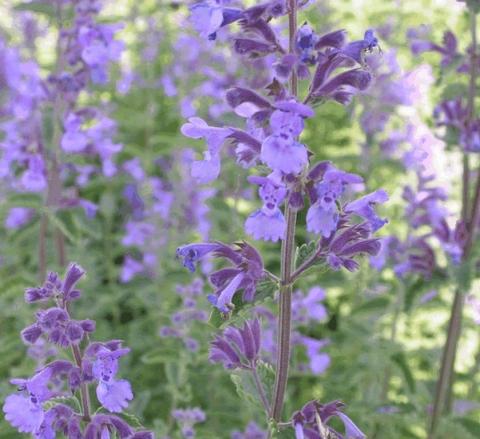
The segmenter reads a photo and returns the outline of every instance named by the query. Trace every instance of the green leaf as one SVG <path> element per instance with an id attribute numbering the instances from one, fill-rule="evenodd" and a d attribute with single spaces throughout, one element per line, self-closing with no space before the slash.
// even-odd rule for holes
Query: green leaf
<path id="1" fill-rule="evenodd" d="M 42 207 L 42 198 L 38 194 L 26 193 L 13 193 L 8 196 L 8 201 L 7 205 L 10 207 L 25 207 L 32 208 L 36 209 Z"/>
<path id="2" fill-rule="evenodd" d="M 75 411 L 80 412 L 81 410 L 81 405 L 79 400 L 74 396 L 69 397 L 63 396 L 59 396 L 50 399 L 43 404 L 44 410 L 48 410 L 54 407 L 59 404 L 63 404 L 68 406 L 75 410 Z"/>
<path id="3" fill-rule="evenodd" d="M 454 421 L 460 424 L 470 433 L 475 437 L 480 437 L 480 422 L 478 422 L 472 419 L 464 417 L 459 417 L 461 418 L 454 418 Z"/>
<path id="4" fill-rule="evenodd" d="M 32 0 L 32 1 L 20 3 L 14 6 L 13 10 L 20 11 L 28 11 L 42 14 L 46 15 L 50 17 L 55 17 L 56 13 L 55 8 L 53 3 L 49 1 L 36 0 Z"/>
<path id="5" fill-rule="evenodd" d="M 403 352 L 399 352 L 391 356 L 393 362 L 400 368 L 402 372 L 409 389 L 411 393 L 414 393 L 416 389 L 416 385 L 415 380 L 412 373 L 407 361 L 405 354 Z"/>
<path id="6" fill-rule="evenodd" d="M 241 369 L 231 374 L 232 381 L 240 398 L 250 404 L 260 406 L 263 410 L 263 405 L 257 389 L 252 371 Z M 275 373 L 271 365 L 260 360 L 257 365 L 257 374 L 262 385 L 268 401 L 272 400 L 271 399 L 275 377 Z"/>
<path id="7" fill-rule="evenodd" d="M 475 272 L 474 258 L 470 258 L 457 265 L 453 264 L 449 264 L 449 268 L 454 279 L 459 289 L 459 290 L 468 292 L 471 287 L 473 275 Z"/>
<path id="8" fill-rule="evenodd" d="M 129 425 L 135 429 L 143 429 L 144 427 L 143 425 L 137 416 L 131 413 L 126 412 L 122 412 L 120 415 Z"/>
<path id="9" fill-rule="evenodd" d="M 317 242 L 315 241 L 310 241 L 309 243 L 305 243 L 296 249 L 295 262 L 295 264 L 296 268 L 300 267 L 303 263 L 311 257 L 312 257 L 315 252 L 317 248 Z"/>
<path id="10" fill-rule="evenodd" d="M 354 312 L 357 313 L 369 312 L 377 310 L 384 311 L 386 310 L 390 302 L 390 298 L 384 295 L 376 297 L 363 303 L 356 308 L 355 308 Z"/>
<path id="11" fill-rule="evenodd" d="M 159 364 L 168 362 L 174 360 L 178 359 L 178 353 L 179 349 L 175 346 L 163 345 L 145 354 L 141 357 L 141 361 L 146 364 Z"/>
<path id="12" fill-rule="evenodd" d="M 55 227 L 61 231 L 61 232 L 70 242 L 75 243 L 77 240 L 75 236 L 70 232 L 66 223 L 65 220 L 58 215 L 58 212 L 53 212 L 52 210 L 46 209 L 45 208 L 45 213 L 46 213 L 49 219 Z"/>

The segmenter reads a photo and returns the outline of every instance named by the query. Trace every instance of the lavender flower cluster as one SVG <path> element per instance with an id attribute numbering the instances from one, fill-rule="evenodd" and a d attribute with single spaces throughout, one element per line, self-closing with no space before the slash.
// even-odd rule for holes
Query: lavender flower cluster
<path id="1" fill-rule="evenodd" d="M 25 379 L 12 379 L 11 383 L 17 386 L 17 391 L 6 398 L 3 408 L 6 420 L 21 433 L 30 433 L 34 437 L 40 439 L 54 439 L 59 434 L 63 434 L 70 439 L 88 439 L 117 437 L 135 439 L 153 439 L 153 433 L 146 431 L 136 431 L 120 416 L 134 396 L 129 382 L 118 377 L 120 358 L 128 354 L 130 350 L 122 346 L 122 340 L 112 340 L 105 342 L 90 342 L 90 336 L 95 330 L 95 322 L 91 320 L 76 320 L 71 317 L 71 304 L 82 295 L 77 288 L 77 283 L 86 272 L 76 264 L 70 264 L 63 280 L 54 272 L 49 273 L 45 282 L 41 287 L 26 289 L 25 298 L 27 303 L 53 303 L 52 307 L 39 309 L 36 314 L 36 322 L 21 331 L 23 340 L 27 345 L 35 345 L 40 339 L 64 349 L 70 348 L 74 360 L 66 360 L 64 355 L 59 355 L 60 359 L 52 361 L 37 370 L 33 376 Z M 91 407 L 89 386 L 95 386 L 96 397 L 100 405 L 98 411 Z"/>

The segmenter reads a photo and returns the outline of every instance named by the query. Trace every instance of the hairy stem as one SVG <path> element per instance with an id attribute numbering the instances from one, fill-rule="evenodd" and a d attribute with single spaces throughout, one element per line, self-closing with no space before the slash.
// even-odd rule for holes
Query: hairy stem
<path id="1" fill-rule="evenodd" d="M 397 300 L 394 306 L 394 312 L 391 324 L 390 331 L 390 337 L 389 341 L 392 346 L 395 343 L 397 339 L 399 319 L 402 313 L 405 301 L 405 284 L 401 282 L 398 289 L 397 296 Z M 388 391 L 390 387 L 390 383 L 392 372 L 392 368 L 390 362 L 385 369 L 383 381 L 382 386 L 380 399 L 382 403 L 386 403 L 388 396 Z"/>
<path id="2" fill-rule="evenodd" d="M 254 379 L 256 387 L 266 413 L 267 417 L 269 416 L 270 412 L 270 408 L 269 403 L 262 384 L 257 371 L 256 367 L 252 367 L 251 369 L 252 375 Z"/>
<path id="3" fill-rule="evenodd" d="M 465 292 L 457 288 L 452 306 L 447 335 L 447 339 L 444 347 L 433 407 L 428 438 L 434 439 L 442 415 L 448 408 L 447 402 L 452 400 L 452 394 L 456 353 L 461 330 L 463 308 L 465 300 Z M 462 218 L 465 222 L 467 227 L 467 237 L 463 252 L 462 263 L 468 262 L 478 222 L 479 208 L 480 175 L 479 175 L 470 217 L 469 201 L 470 191 L 470 164 L 467 156 L 468 152 L 464 152 L 462 186 Z M 476 14 L 470 10 L 470 28 L 472 41 L 470 65 L 470 71 L 469 90 L 467 108 L 467 128 L 469 129 L 474 116 L 477 72 L 477 45 Z"/>
<path id="4" fill-rule="evenodd" d="M 288 372 L 290 356 L 291 314 L 292 286 L 290 282 L 290 278 L 293 262 L 293 254 L 295 230 L 296 218 L 296 213 L 291 210 L 287 205 L 285 212 L 287 226 L 286 237 L 282 244 L 281 278 L 282 284 L 280 288 L 277 345 L 277 354 L 276 375 L 272 408 L 272 416 L 274 420 L 279 421 L 282 413 L 283 403 L 288 377 Z"/>
<path id="5" fill-rule="evenodd" d="M 290 357 L 291 319 L 291 302 L 292 291 L 291 276 L 293 268 L 293 261 L 295 238 L 296 216 L 296 212 L 292 211 L 287 200 L 285 206 L 285 215 L 287 226 L 285 239 L 282 241 L 281 256 L 281 284 L 279 298 L 279 310 L 277 336 L 277 354 L 276 373 L 273 396 L 271 415 L 276 422 L 280 421 L 282 413 L 284 397 L 288 379 L 288 373 Z M 295 42 L 297 27 L 297 4 L 296 0 L 289 0 L 289 52 L 293 53 L 295 49 Z M 295 69 L 291 73 L 290 86 L 292 96 L 297 97 L 298 91 L 297 75 Z"/>
<path id="6" fill-rule="evenodd" d="M 82 416 L 84 421 L 88 422 L 91 420 L 90 409 L 90 401 L 88 388 L 88 384 L 83 381 L 80 387 L 81 395 L 82 412 L 83 410 Z M 82 371 L 82 356 L 78 345 L 72 345 L 72 351 L 77 365 Z"/>

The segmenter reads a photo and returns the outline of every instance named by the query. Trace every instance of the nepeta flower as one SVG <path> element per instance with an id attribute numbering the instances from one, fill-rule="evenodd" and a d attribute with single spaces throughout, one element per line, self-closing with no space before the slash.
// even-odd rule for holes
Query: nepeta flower
<path id="1" fill-rule="evenodd" d="M 32 218 L 34 214 L 34 210 L 30 208 L 20 207 L 14 207 L 9 210 L 5 219 L 4 224 L 7 229 L 15 229 L 23 227 L 25 224 L 29 223 Z"/>
<path id="2" fill-rule="evenodd" d="M 244 432 L 234 431 L 231 435 L 231 439 L 267 439 L 268 435 L 266 431 L 262 430 L 254 421 L 250 421 L 246 427 Z"/>
<path id="3" fill-rule="evenodd" d="M 306 404 L 301 410 L 294 413 L 292 417 L 292 425 L 295 430 L 295 435 L 296 439 L 302 439 L 306 438 L 313 439 L 323 439 L 328 435 L 333 435 L 336 437 L 344 437 L 350 439 L 366 439 L 365 435 L 353 422 L 348 416 L 343 413 L 344 404 L 339 401 L 334 401 L 324 405 L 319 402 L 314 400 Z M 345 428 L 345 436 L 343 436 L 328 425 L 329 420 L 335 416 L 339 417 Z"/>
<path id="4" fill-rule="evenodd" d="M 251 183 L 259 185 L 259 195 L 264 204 L 262 208 L 250 214 L 245 223 L 245 229 L 246 233 L 252 236 L 256 239 L 270 240 L 273 242 L 284 238 L 286 227 L 285 219 L 279 207 L 283 201 L 286 195 L 286 188 L 277 184 L 277 183 L 267 177 L 251 176 L 247 179 Z"/>
<path id="5" fill-rule="evenodd" d="M 193 439 L 195 436 L 194 424 L 205 422 L 206 416 L 204 412 L 200 408 L 196 407 L 197 408 L 181 409 L 177 409 L 172 411 L 171 416 L 176 420 L 179 425 L 181 429 L 182 434 L 185 439 Z"/>
<path id="6" fill-rule="evenodd" d="M 226 259 L 233 264 L 233 267 L 224 268 L 210 274 L 209 278 L 211 283 L 216 289 L 214 294 L 208 297 L 209 301 L 222 312 L 226 313 L 234 307 L 232 301 L 233 297 L 238 291 L 243 290 L 243 300 L 248 301 L 252 301 L 255 293 L 257 282 L 265 277 L 264 270 L 263 261 L 260 255 L 256 249 L 245 242 L 235 243 L 235 247 L 233 248 L 219 242 L 220 243 L 209 243 L 191 244 L 177 248 L 177 256 L 183 258 L 183 265 L 191 271 L 195 270 L 195 262 L 210 253 L 217 257 Z"/>
<path id="7" fill-rule="evenodd" d="M 376 47 L 378 47 L 378 39 L 374 35 L 374 31 L 370 29 L 365 32 L 363 40 L 355 41 L 347 44 L 342 50 L 342 52 L 360 64 L 364 64 L 364 55 L 366 52 L 370 52 Z"/>
<path id="8" fill-rule="evenodd" d="M 276 104 L 278 109 L 271 114 L 270 123 L 272 134 L 263 141 L 261 151 L 261 157 L 262 161 L 275 171 L 280 171 L 286 174 L 297 174 L 301 172 L 308 162 L 307 148 L 296 140 L 303 129 L 303 119 L 313 115 L 313 111 L 307 106 L 291 101 L 284 101 Z"/>
<path id="9" fill-rule="evenodd" d="M 345 213 L 353 213 L 365 219 L 370 225 L 373 233 L 375 232 L 388 222 L 388 220 L 379 218 L 374 210 L 374 206 L 377 204 L 386 202 L 388 199 L 388 194 L 383 190 L 378 190 L 372 193 L 346 204 L 344 209 Z"/>
<path id="10" fill-rule="evenodd" d="M 339 215 L 337 203 L 340 197 L 344 192 L 347 185 L 362 183 L 363 179 L 360 176 L 342 171 L 337 169 L 330 165 L 319 182 L 315 184 L 312 194 L 312 204 L 307 213 L 307 230 L 314 233 L 320 234 L 327 238 L 336 230 L 339 219 Z"/>
<path id="11" fill-rule="evenodd" d="M 43 422 L 45 413 L 41 404 L 52 397 L 52 393 L 48 387 L 52 374 L 52 370 L 47 367 L 29 379 L 25 380 L 12 380 L 12 383 L 18 386 L 19 391 L 24 392 L 24 394 L 13 394 L 8 396 L 3 407 L 5 418 L 9 423 L 23 433 L 30 433 L 35 434 L 39 429 Z"/>
<path id="12" fill-rule="evenodd" d="M 307 324 L 311 320 L 319 322 L 324 321 L 327 317 L 327 311 L 322 302 L 326 297 L 325 290 L 317 286 L 310 289 L 306 295 L 301 291 L 299 290 L 294 293 L 292 300 L 292 312 L 293 320 L 301 324 Z"/>
<path id="13" fill-rule="evenodd" d="M 223 7 L 220 2 L 213 0 L 203 1 L 195 4 L 190 7 L 191 14 L 190 19 L 196 31 L 200 33 L 201 36 L 206 37 L 210 40 L 215 40 L 217 31 L 222 27 L 230 24 L 241 19 L 243 15 L 243 11 L 239 9 Z"/>
<path id="14" fill-rule="evenodd" d="M 192 176 L 200 183 L 207 183 L 217 178 L 220 172 L 220 150 L 222 145 L 228 136 L 232 134 L 232 130 L 228 128 L 223 128 L 211 127 L 204 121 L 200 118 L 196 117 L 191 117 L 189 122 L 183 125 L 181 129 L 182 134 L 188 137 L 196 139 L 204 138 L 207 143 L 208 149 L 204 154 L 204 161 L 197 161 L 192 164 Z"/>
<path id="15" fill-rule="evenodd" d="M 211 342 L 211 346 L 209 356 L 210 361 L 214 363 L 222 363 L 226 369 L 244 368 L 249 369 L 254 368 L 258 359 L 261 343 L 260 323 L 258 319 L 245 322 L 243 328 L 239 328 L 232 326 L 227 327 L 224 331 L 222 335 L 217 335 L 215 339 Z"/>

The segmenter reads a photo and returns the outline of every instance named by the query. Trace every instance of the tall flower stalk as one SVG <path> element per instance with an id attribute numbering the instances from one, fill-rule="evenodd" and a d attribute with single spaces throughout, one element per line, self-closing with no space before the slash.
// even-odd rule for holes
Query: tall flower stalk
<path id="1" fill-rule="evenodd" d="M 477 6 L 472 3 L 469 7 L 471 42 L 469 65 L 469 78 L 468 97 L 464 129 L 467 143 L 463 153 L 462 202 L 462 220 L 466 229 L 461 264 L 468 269 L 479 222 L 480 216 L 480 170 L 479 168 L 472 196 L 470 177 L 471 172 L 470 165 L 470 153 L 474 150 L 475 110 L 476 85 L 478 73 L 477 34 Z M 457 285 L 451 311 L 447 332 L 447 337 L 443 351 L 441 365 L 435 395 L 429 429 L 429 439 L 435 438 L 443 414 L 449 412 L 452 398 L 455 372 L 455 362 L 461 330 L 463 309 L 467 292 L 463 290 L 469 286 L 468 280 L 466 285 Z"/>
<path id="2" fill-rule="evenodd" d="M 290 357 L 291 320 L 292 316 L 292 293 L 293 283 L 291 280 L 291 276 L 293 269 L 293 260 L 295 244 L 296 211 L 292 210 L 288 201 L 285 205 L 286 231 L 285 238 L 282 242 L 281 251 L 281 281 L 279 300 L 277 342 L 278 349 L 276 374 L 271 413 L 272 418 L 278 423 L 281 418 L 285 391 L 287 386 Z M 295 41 L 297 30 L 297 4 L 296 0 L 289 0 L 289 12 L 288 16 L 289 24 L 289 53 L 293 55 L 295 50 Z M 298 93 L 297 74 L 295 70 L 291 73 L 290 84 L 290 89 L 292 96 L 296 98 Z"/>
<path id="3" fill-rule="evenodd" d="M 338 434 L 327 423 L 336 415 L 344 424 L 347 437 L 361 439 L 366 437 L 343 412 L 344 405 L 337 400 L 328 404 L 312 401 L 294 413 L 288 421 L 282 421 L 283 403 L 287 387 L 291 346 L 292 318 L 292 289 L 295 282 L 316 266 L 337 270 L 356 271 L 359 267 L 357 257 L 361 255 L 376 255 L 381 245 L 373 234 L 388 221 L 376 215 L 375 206 L 387 201 L 388 195 L 381 189 L 354 200 L 349 199 L 356 186 L 364 181 L 361 176 L 338 169 L 329 161 L 309 163 L 313 154 L 299 141 L 306 119 L 314 117 L 314 107 L 331 99 L 346 106 L 358 92 L 367 89 L 373 77 L 365 67 L 364 56 L 379 46 L 372 30 L 366 32 L 363 39 L 347 43 L 345 31 L 341 30 L 319 35 L 306 23 L 297 29 L 297 11 L 308 3 L 300 0 L 271 0 L 246 9 L 226 7 L 219 1 L 206 1 L 194 4 L 191 9 L 193 23 L 201 34 L 213 41 L 224 28 L 236 22 L 240 23 L 240 33 L 232 38 L 237 55 L 253 59 L 269 55 L 276 58 L 267 76 L 270 82 L 259 84 L 260 92 L 243 87 L 235 87 L 226 91 L 226 101 L 237 115 L 246 119 L 245 129 L 231 126 L 213 127 L 199 117 L 192 117 L 180 129 L 185 136 L 196 139 L 205 139 L 208 147 L 203 159 L 192 163 L 191 175 L 200 184 L 210 183 L 221 174 L 222 147 L 228 142 L 234 145 L 237 163 L 245 169 L 256 169 L 256 173 L 246 179 L 256 186 L 263 206 L 251 213 L 245 221 L 245 233 L 254 239 L 275 242 L 281 240 L 279 277 L 265 269 L 262 256 L 254 246 L 245 241 L 236 241 L 231 245 L 220 242 L 191 243 L 177 248 L 177 255 L 191 272 L 195 271 L 197 262 L 209 255 L 229 265 L 208 275 L 214 291 L 208 298 L 214 307 L 211 322 L 227 328 L 212 343 L 210 361 L 223 363 L 226 369 L 236 370 L 231 376 L 241 397 L 248 389 L 257 388 L 256 397 L 270 424 L 270 435 L 283 428 L 293 428 L 297 437 L 323 438 L 328 434 Z M 230 318 L 249 303 L 256 305 L 267 295 L 274 295 L 278 302 L 276 361 L 275 368 L 258 359 L 260 337 L 258 320 L 247 320 L 243 329 L 228 326 Z M 298 212 L 304 210 L 307 202 L 306 227 L 316 239 L 300 247 L 296 247 L 295 234 Z M 282 16 L 288 16 L 288 48 L 283 47 L 278 31 L 271 23 Z M 309 81 L 307 96 L 303 100 L 298 96 L 299 80 Z M 265 378 L 275 375 L 273 385 Z"/>

